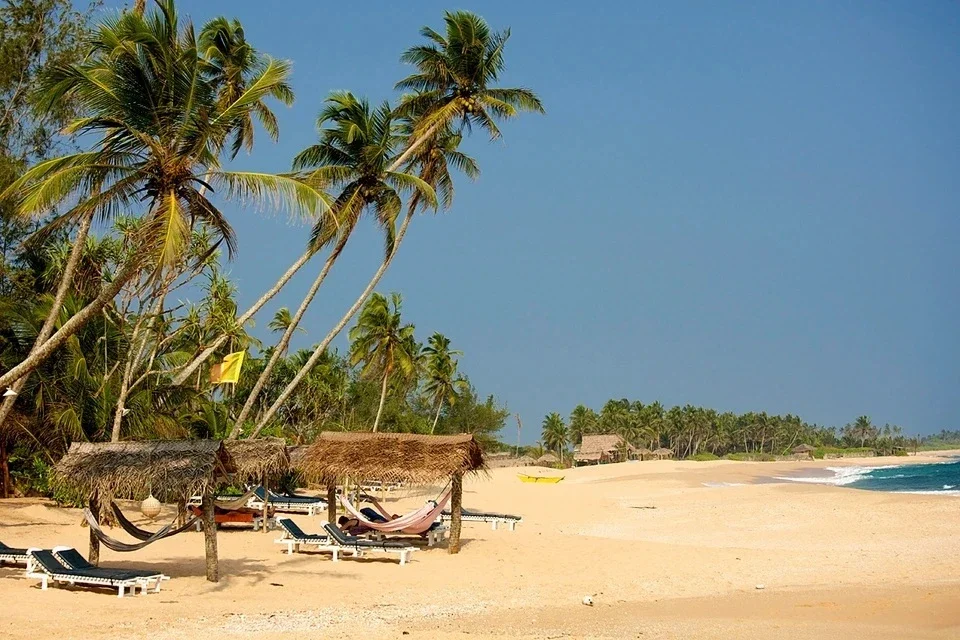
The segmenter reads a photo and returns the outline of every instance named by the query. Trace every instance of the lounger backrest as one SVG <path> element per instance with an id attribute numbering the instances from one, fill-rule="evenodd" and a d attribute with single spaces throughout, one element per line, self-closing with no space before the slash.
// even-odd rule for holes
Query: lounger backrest
<path id="1" fill-rule="evenodd" d="M 297 539 L 303 539 L 308 537 L 294 521 L 288 518 L 279 518 L 278 521 L 281 526 L 293 537 Z"/>
<path id="2" fill-rule="evenodd" d="M 66 565 L 74 569 L 85 569 L 96 568 L 86 560 L 77 550 L 73 548 L 57 550 L 54 555 Z"/>
<path id="3" fill-rule="evenodd" d="M 364 507 L 359 511 L 369 520 L 373 522 L 381 522 L 385 523 L 389 521 L 381 514 L 375 510 L 369 507 Z"/>
<path id="4" fill-rule="evenodd" d="M 328 523 L 323 525 L 324 530 L 339 544 L 353 544 L 357 541 L 355 537 L 347 535 L 334 525 Z"/>
<path id="5" fill-rule="evenodd" d="M 31 550 L 30 555 L 43 570 L 50 574 L 59 574 L 69 570 L 69 568 L 62 564 L 54 555 L 51 550 Z"/>
<path id="6" fill-rule="evenodd" d="M 6 545 L 2 542 L 0 542 L 0 552 L 9 551 L 12 549 Z"/>
<path id="7" fill-rule="evenodd" d="M 254 492 L 257 498 L 262 501 L 266 500 L 266 494 L 263 486 L 258 486 Z"/>

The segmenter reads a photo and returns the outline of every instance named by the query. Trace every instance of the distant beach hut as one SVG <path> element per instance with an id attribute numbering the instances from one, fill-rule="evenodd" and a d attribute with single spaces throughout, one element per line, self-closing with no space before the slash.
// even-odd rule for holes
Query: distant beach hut
<path id="1" fill-rule="evenodd" d="M 636 454 L 642 462 L 645 456 L 651 456 L 655 453 L 653 451 L 645 447 L 641 447 L 636 450 Z"/>
<path id="2" fill-rule="evenodd" d="M 442 436 L 396 433 L 346 432 L 323 432 L 303 453 L 298 455 L 295 465 L 307 480 L 327 487 L 330 523 L 334 523 L 336 518 L 336 486 L 349 478 L 354 480 L 375 478 L 385 483 L 394 482 L 415 485 L 429 485 L 449 481 L 452 485 L 449 553 L 459 553 L 462 509 L 462 482 L 465 474 L 486 471 L 486 465 L 481 447 L 472 434 Z"/>
<path id="3" fill-rule="evenodd" d="M 813 457 L 813 453 L 816 448 L 808 444 L 802 444 L 792 449 L 793 453 L 799 456 L 811 458 Z"/>
<path id="4" fill-rule="evenodd" d="M 535 463 L 540 466 L 551 465 L 556 465 L 559 461 L 558 457 L 554 454 L 548 452 L 536 459 Z"/>
<path id="5" fill-rule="evenodd" d="M 593 435 L 584 435 L 581 443 L 574 454 L 574 464 L 598 464 L 623 461 L 637 455 L 637 449 L 619 435 L 613 434 L 595 434 Z"/>
<path id="6" fill-rule="evenodd" d="M 665 457 L 669 458 L 673 456 L 674 452 L 670 449 L 662 447 L 652 452 L 658 459 L 662 459 Z"/>
<path id="7" fill-rule="evenodd" d="M 536 460 L 532 457 L 528 455 L 524 455 L 516 459 L 516 466 L 529 466 L 535 464 Z"/>

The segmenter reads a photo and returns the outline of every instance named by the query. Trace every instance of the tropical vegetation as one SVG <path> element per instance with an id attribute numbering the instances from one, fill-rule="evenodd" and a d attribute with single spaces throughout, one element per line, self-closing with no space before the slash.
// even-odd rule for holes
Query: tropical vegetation
<path id="1" fill-rule="evenodd" d="M 238 19 L 218 16 L 197 29 L 172 0 L 155 0 L 113 13 L 76 9 L 69 0 L 11 0 L 0 7 L 0 166 L 0 389 L 6 389 L 0 411 L 0 482 L 5 496 L 14 488 L 43 491 L 47 466 L 73 441 L 187 437 L 252 437 L 266 433 L 304 444 L 325 428 L 447 433 L 471 432 L 490 444 L 509 414 L 492 395 L 482 399 L 458 366 L 460 353 L 442 333 L 417 341 L 414 325 L 401 319 L 401 296 L 374 293 L 417 213 L 451 211 L 457 175 L 477 179 L 480 167 L 461 149 L 474 130 L 499 138 L 499 122 L 544 108 L 532 90 L 500 86 L 510 31 L 494 32 L 479 16 L 466 12 L 445 12 L 442 29 L 422 28 L 422 39 L 400 56 L 413 72 L 396 83 L 397 98 L 375 104 L 348 91 L 333 91 L 320 107 L 317 140 L 292 159 L 289 172 L 230 171 L 228 161 L 282 135 L 274 107 L 294 102 L 291 63 L 257 50 Z M 308 224 L 301 253 L 252 306 L 242 310 L 224 264 L 240 251 L 228 213 L 244 205 L 287 214 Z M 367 216 L 382 230 L 385 248 L 367 285 L 338 322 L 309 349 L 293 349 L 293 336 L 305 333 L 301 320 L 356 229 Z M 297 309 L 266 307 L 296 274 L 316 261 L 319 266 Z M 237 383 L 219 385 L 213 368 L 235 352 L 248 352 Z M 261 310 L 276 344 L 261 344 L 249 331 Z M 330 345 L 358 314 L 343 355 Z"/>

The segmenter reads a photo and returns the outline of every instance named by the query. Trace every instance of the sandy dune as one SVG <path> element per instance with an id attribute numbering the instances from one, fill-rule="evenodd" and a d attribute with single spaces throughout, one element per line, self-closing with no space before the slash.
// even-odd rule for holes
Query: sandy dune
<path id="1" fill-rule="evenodd" d="M 154 567 L 174 577 L 160 593 L 121 599 L 102 593 L 57 588 L 43 592 L 16 569 L 0 568 L 0 637 L 184 637 L 543 638 L 960 638 L 960 501 L 957 497 L 889 494 L 818 485 L 753 483 L 760 479 L 810 468 L 858 463 L 850 460 L 811 463 L 655 462 L 618 464 L 565 471 L 560 485 L 520 484 L 515 469 L 499 469 L 466 483 L 465 506 L 521 514 L 525 520 L 515 532 L 465 524 L 465 545 L 458 557 L 438 548 L 417 552 L 408 567 L 378 559 L 334 563 L 319 554 L 282 555 L 274 532 L 225 531 L 219 536 L 222 582 L 214 585 L 203 580 L 203 538 L 190 532 L 128 555 L 103 551 L 104 566 Z M 12 546 L 74 545 L 86 550 L 86 529 L 79 527 L 80 513 L 26 500 L 0 501 L 0 540 Z M 421 503 L 425 496 L 405 495 L 395 503 L 398 512 Z M 319 530 L 321 519 L 302 516 L 296 520 L 308 531 Z M 872 466 L 905 462 L 899 458 L 858 461 Z M 594 597 L 593 608 L 580 604 L 585 594 Z"/>

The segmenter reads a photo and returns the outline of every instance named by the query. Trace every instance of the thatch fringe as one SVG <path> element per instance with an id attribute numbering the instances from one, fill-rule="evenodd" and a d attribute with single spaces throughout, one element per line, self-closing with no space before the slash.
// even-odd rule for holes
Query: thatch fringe
<path id="1" fill-rule="evenodd" d="M 472 435 L 436 436 L 412 434 L 352 432 L 322 432 L 313 445 L 295 454 L 293 465 L 300 470 L 306 480 L 322 485 L 338 484 L 347 478 L 354 480 L 378 480 L 386 482 L 405 482 L 413 484 L 431 484 L 449 479 L 456 473 L 466 474 L 485 470 L 482 448 Z"/>
<path id="2" fill-rule="evenodd" d="M 231 460 L 220 440 L 187 440 L 105 443 L 73 443 L 68 452 L 55 467 L 53 475 L 54 488 L 87 498 L 98 494 L 102 503 L 117 498 L 142 499 L 151 493 L 162 501 L 179 501 L 204 491 L 207 486 L 235 470 Z"/>
<path id="3" fill-rule="evenodd" d="M 241 480 L 258 483 L 264 478 L 275 478 L 287 472 L 290 468 L 290 460 L 285 442 L 279 438 L 259 438 L 257 439 L 233 440 L 224 440 L 224 446 L 232 461 L 237 481 Z"/>

